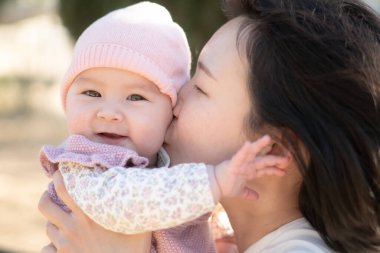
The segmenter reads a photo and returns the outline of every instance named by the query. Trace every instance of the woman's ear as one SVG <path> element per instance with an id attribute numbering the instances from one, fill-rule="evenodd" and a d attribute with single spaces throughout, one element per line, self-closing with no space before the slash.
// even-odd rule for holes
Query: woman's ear
<path id="1" fill-rule="evenodd" d="M 278 156 L 287 158 L 288 162 L 289 167 L 290 166 L 294 160 L 293 151 L 292 153 L 293 148 L 298 141 L 297 137 L 292 131 L 288 130 L 275 130 L 277 131 L 272 131 L 271 135 L 272 139 L 272 144 L 268 149 L 264 154 Z"/>
<path id="2" fill-rule="evenodd" d="M 291 153 L 288 148 L 283 145 L 283 144 L 276 142 L 274 142 L 271 147 L 271 149 L 267 154 L 273 155 L 277 156 L 286 157 L 290 156 Z"/>

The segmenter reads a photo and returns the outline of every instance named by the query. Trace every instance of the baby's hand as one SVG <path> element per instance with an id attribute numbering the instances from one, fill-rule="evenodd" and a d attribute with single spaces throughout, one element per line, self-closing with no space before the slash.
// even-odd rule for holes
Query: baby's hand
<path id="1" fill-rule="evenodd" d="M 241 197 L 249 199 L 258 199 L 258 193 L 252 189 L 248 188 L 246 184 L 249 180 L 266 175 L 284 176 L 285 172 L 284 168 L 289 164 L 291 158 L 282 156 L 268 155 L 260 155 L 261 152 L 271 146 L 271 138 L 267 135 L 254 142 L 246 142 L 232 158 L 232 159 L 224 162 L 215 167 L 215 176 L 220 192 L 220 197 Z"/>

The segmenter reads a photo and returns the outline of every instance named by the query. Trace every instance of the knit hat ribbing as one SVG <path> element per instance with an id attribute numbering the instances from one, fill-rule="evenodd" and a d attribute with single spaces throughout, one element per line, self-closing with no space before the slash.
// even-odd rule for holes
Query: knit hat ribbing
<path id="1" fill-rule="evenodd" d="M 125 70 L 141 75 L 157 85 L 160 91 L 170 97 L 174 107 L 177 97 L 177 93 L 183 84 L 189 80 L 191 55 L 186 36 L 182 28 L 172 20 L 170 13 L 163 6 L 149 2 L 142 2 L 128 7 L 110 12 L 90 25 L 77 40 L 74 50 L 71 64 L 64 77 L 61 89 L 61 97 L 63 106 L 65 110 L 67 93 L 75 78 L 82 72 L 92 68 L 107 67 Z"/>

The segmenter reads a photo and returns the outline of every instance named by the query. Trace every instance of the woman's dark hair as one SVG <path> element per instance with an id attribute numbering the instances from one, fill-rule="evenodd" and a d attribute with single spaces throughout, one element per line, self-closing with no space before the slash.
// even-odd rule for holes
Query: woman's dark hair
<path id="1" fill-rule="evenodd" d="M 333 249 L 340 252 L 380 252 L 380 20 L 376 13 L 362 2 L 353 0 L 231 0 L 225 2 L 225 9 L 234 17 L 241 15 L 245 17 L 236 43 L 244 43 L 250 67 L 249 87 L 253 104 L 249 122 L 252 129 L 263 129 L 267 126 L 282 130 L 286 133 L 284 142 L 293 152 L 303 177 L 299 200 L 300 209 L 305 217 L 320 234 L 326 243 Z M 294 134 L 307 151 L 307 159 L 296 151 L 301 147 L 294 140 Z"/>

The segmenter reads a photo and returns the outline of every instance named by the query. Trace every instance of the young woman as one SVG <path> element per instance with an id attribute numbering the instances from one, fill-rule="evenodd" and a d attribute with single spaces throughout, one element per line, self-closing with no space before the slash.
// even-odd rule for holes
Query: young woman
<path id="1" fill-rule="evenodd" d="M 256 0 L 227 2 L 227 8 L 234 17 L 218 30 L 202 50 L 194 77 L 182 89 L 174 111 L 175 117 L 166 135 L 166 148 L 174 164 L 190 161 L 199 161 L 215 164 L 231 156 L 247 139 L 252 140 L 269 133 L 275 141 L 270 152 L 274 154 L 292 153 L 293 161 L 286 169 L 287 174 L 281 178 L 269 176 L 253 180 L 249 183 L 261 196 L 255 203 L 236 198 L 226 198 L 222 201 L 235 231 L 236 243 L 240 252 L 368 252 L 379 252 L 380 242 L 380 77 L 380 18 L 359 1 L 349 0 Z M 74 212 L 69 216 L 57 208 L 44 194 L 38 207 L 50 222 L 47 233 L 52 242 L 42 252 L 127 252 L 129 239 L 103 230 L 86 218 L 67 196 L 58 173 L 55 179 L 59 195 Z"/>

